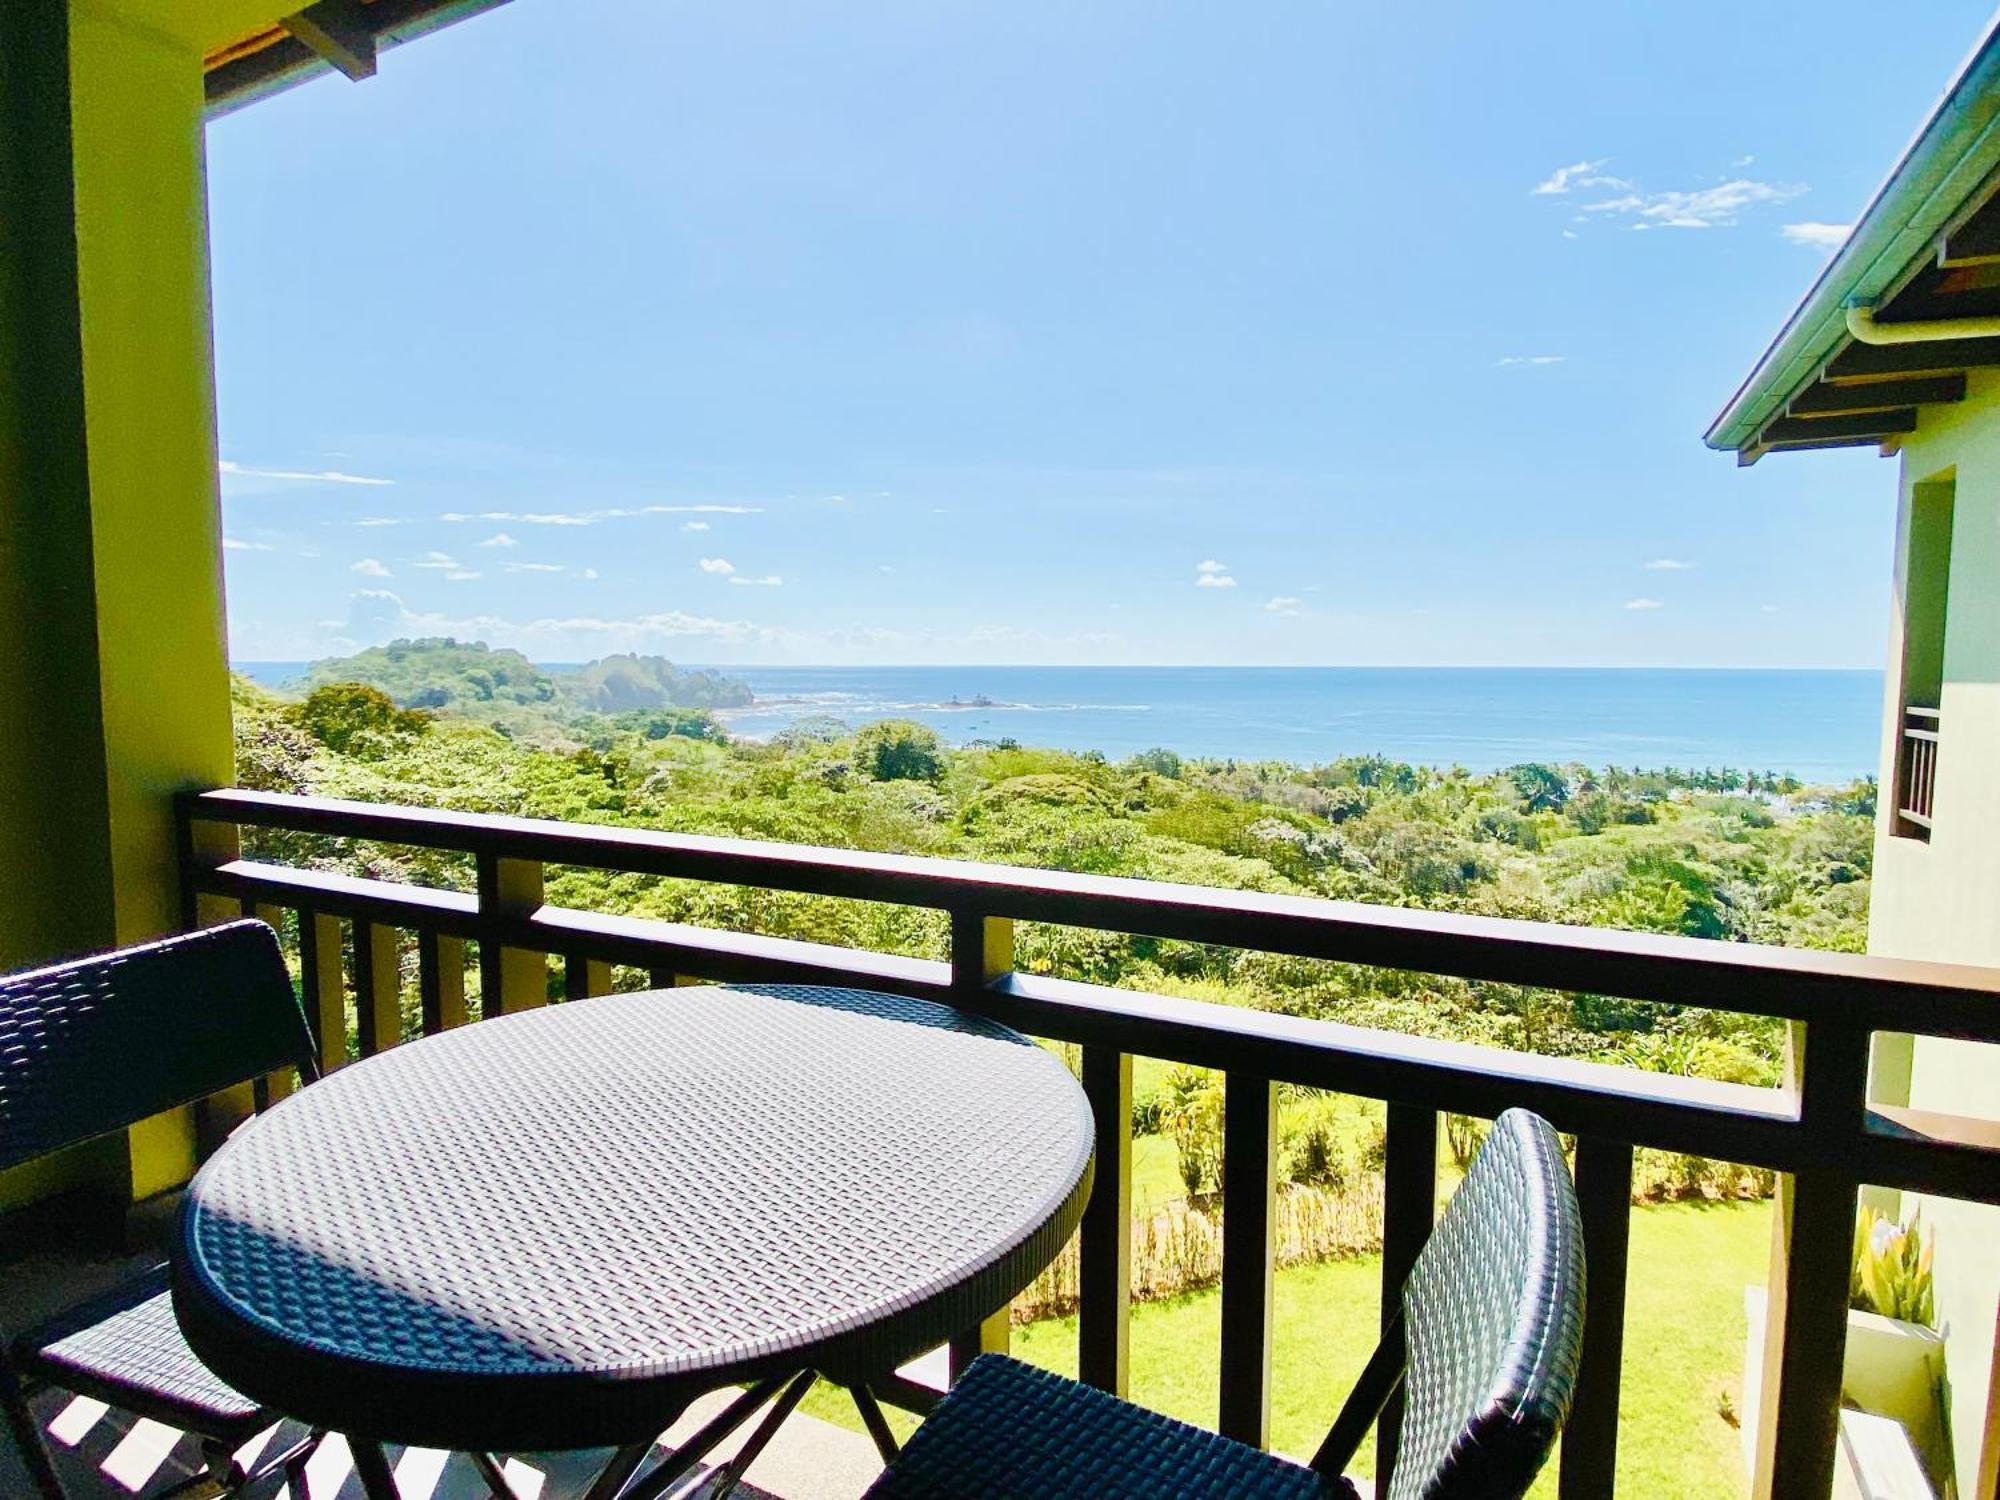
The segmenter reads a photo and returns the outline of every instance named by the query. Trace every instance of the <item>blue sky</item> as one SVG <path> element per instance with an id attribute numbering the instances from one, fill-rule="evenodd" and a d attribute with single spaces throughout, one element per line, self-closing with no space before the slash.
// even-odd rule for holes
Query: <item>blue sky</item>
<path id="1" fill-rule="evenodd" d="M 215 123 L 208 138 L 231 645 L 239 660 L 308 658 L 413 633 L 485 638 L 554 661 L 639 649 L 693 662 L 1879 666 L 1887 617 L 1895 468 L 1866 450 L 1777 456 L 1743 472 L 1699 436 L 1884 174 L 1981 30 L 1984 4 L 1937 0 L 1898 11 L 1894 46 L 1856 45 L 1882 23 L 1875 3 L 1484 6 L 805 3 L 521 0 L 386 56 L 372 81 L 319 80 Z"/>

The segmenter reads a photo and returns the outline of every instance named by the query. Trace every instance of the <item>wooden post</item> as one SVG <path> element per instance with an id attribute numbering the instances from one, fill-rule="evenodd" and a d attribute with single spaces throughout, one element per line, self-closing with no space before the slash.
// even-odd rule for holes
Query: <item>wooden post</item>
<path id="1" fill-rule="evenodd" d="M 1835 1472 L 1858 1182 L 1849 1174 L 1831 1168 L 1780 1177 L 1767 1291 L 1765 1339 L 1751 1493 L 1760 1500 L 1829 1494 Z M 1859 1138 L 1865 1109 L 1869 1033 L 1865 1027 L 1830 1020 L 1789 1027 L 1786 1081 L 1799 1096 L 1801 1124 L 1808 1133 L 1839 1141 Z"/>
<path id="2" fill-rule="evenodd" d="M 608 961 L 573 953 L 566 956 L 564 962 L 564 987 L 566 1000 L 574 1000 L 609 994 L 612 988 L 611 966 Z"/>
<path id="3" fill-rule="evenodd" d="M 1629 1143 L 1584 1135 L 1577 1140 L 1575 1178 L 1582 1218 L 1588 1279 L 1588 1310 L 1574 1405 L 1562 1437 L 1558 1492 L 1560 1500 L 1592 1500 L 1614 1494 L 1630 1223 L 1633 1150 Z"/>
<path id="4" fill-rule="evenodd" d="M 333 916 L 301 909 L 298 914 L 302 1004 L 314 1036 L 322 1073 L 329 1072 L 348 1061 L 345 991 L 341 969 L 341 946 L 340 923 Z"/>
<path id="5" fill-rule="evenodd" d="M 355 989 L 358 1045 L 361 1056 L 368 1057 L 397 1044 L 401 1040 L 400 945 L 395 930 L 373 923 L 356 920 L 353 924 L 353 980 Z"/>
<path id="6" fill-rule="evenodd" d="M 531 914 L 543 904 L 543 868 L 539 861 L 510 859 L 481 853 L 478 859 L 478 894 L 482 927 L 480 936 L 481 1010 L 485 1018 L 543 1005 L 547 1002 L 548 955 L 507 947 L 503 934 L 507 920 Z"/>
<path id="7" fill-rule="evenodd" d="M 1271 1080 L 1231 1072 L 1225 1079 L 1223 1244 L 1219 1431 L 1224 1435 L 1260 1448 L 1268 1447 L 1274 1259 L 1276 1160 L 1276 1085 Z"/>
<path id="8" fill-rule="evenodd" d="M 419 977 L 423 1033 L 429 1035 L 465 1024 L 467 1019 L 464 939 L 424 929 L 418 933 Z"/>
<path id="9" fill-rule="evenodd" d="M 1082 1050 L 1082 1082 L 1095 1119 L 1094 1182 L 1079 1233 L 1079 1372 L 1081 1380 L 1123 1397 L 1128 1391 L 1132 1180 L 1132 1059 L 1129 1054 L 1087 1045 Z"/>
<path id="10" fill-rule="evenodd" d="M 1436 1110 L 1391 1102 L 1387 1108 L 1382 1289 L 1380 1325 L 1385 1335 L 1400 1316 L 1403 1284 L 1435 1225 L 1439 1120 Z M 1400 1385 L 1384 1406 L 1377 1424 L 1376 1473 L 1380 1479 L 1391 1475 L 1400 1439 L 1404 1400 Z"/>

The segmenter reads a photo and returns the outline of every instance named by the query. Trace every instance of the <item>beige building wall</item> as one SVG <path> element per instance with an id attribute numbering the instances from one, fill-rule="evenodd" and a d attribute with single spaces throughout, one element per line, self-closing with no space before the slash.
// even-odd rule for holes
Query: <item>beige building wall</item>
<path id="1" fill-rule="evenodd" d="M 1890 956 L 2000 967 L 2000 371 L 1974 371 L 1964 404 L 1923 408 L 1919 428 L 1903 446 L 1896 540 L 1895 595 L 1887 673 L 1870 929 L 1870 951 Z M 1996 1410 L 1996 1332 L 2000 1330 L 2000 1209 L 1926 1197 L 1911 1203 L 1934 1233 L 1938 1318 L 1946 1337 L 1951 1417 L 1961 1494 L 1993 1495 L 2000 1460 L 2000 1410 Z M 1952 514 L 1944 620 L 1933 826 L 1926 842 L 1897 820 L 1896 796 L 1905 702 L 1906 622 L 1921 624 L 1941 579 L 1924 566 L 1921 540 L 1912 567 L 1912 518 L 1947 495 Z M 1875 1090 L 1882 1099 L 1955 1114 L 2000 1118 L 2000 1048 L 1936 1039 L 1878 1042 Z"/>

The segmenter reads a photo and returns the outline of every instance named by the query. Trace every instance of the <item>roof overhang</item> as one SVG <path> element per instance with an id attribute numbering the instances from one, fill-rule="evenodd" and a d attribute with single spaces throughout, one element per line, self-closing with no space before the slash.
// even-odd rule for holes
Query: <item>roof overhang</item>
<path id="1" fill-rule="evenodd" d="M 1917 424 L 1924 404 L 1962 399 L 1968 368 L 2000 364 L 2000 336 L 1884 344 L 1859 343 L 1848 330 L 1848 307 L 1871 306 L 1882 325 L 2000 313 L 2000 20 L 1997 16 L 1941 100 L 1875 194 L 1839 249 L 1704 436 L 1711 448 L 1736 451 L 1745 464 L 1772 450 L 1874 445 L 1890 452 Z"/>
<path id="2" fill-rule="evenodd" d="M 377 54 L 494 7 L 505 0 L 320 0 L 282 20 L 261 25 L 210 50 L 204 57 L 207 115 L 210 120 L 308 79 L 334 71 L 355 80 L 373 74 Z"/>

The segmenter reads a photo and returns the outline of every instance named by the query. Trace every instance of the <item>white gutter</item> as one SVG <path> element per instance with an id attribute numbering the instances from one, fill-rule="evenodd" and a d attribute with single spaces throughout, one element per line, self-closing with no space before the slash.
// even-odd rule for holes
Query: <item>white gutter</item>
<path id="1" fill-rule="evenodd" d="M 1848 331 L 1858 342 L 1871 345 L 1915 344 L 1969 338 L 2000 337 L 2000 316 L 1976 316 L 1911 322 L 1879 323 L 1875 320 L 1873 305 L 1854 300 L 1845 307 L 1845 324 Z"/>
<path id="2" fill-rule="evenodd" d="M 1878 299 L 1892 293 L 1912 266 L 1935 250 L 1936 238 L 2000 167 L 2000 14 L 1996 16 L 1956 78 L 1867 206 L 1847 239 L 1706 433 L 1707 444 L 1718 449 L 1743 448 L 1836 351 L 1848 335 L 1844 313 L 1850 301 Z"/>

